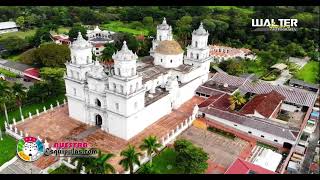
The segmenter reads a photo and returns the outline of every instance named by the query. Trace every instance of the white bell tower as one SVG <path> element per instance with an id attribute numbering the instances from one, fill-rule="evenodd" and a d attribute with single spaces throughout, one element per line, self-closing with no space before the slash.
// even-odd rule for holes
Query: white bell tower
<path id="1" fill-rule="evenodd" d="M 152 48 L 150 50 L 150 55 L 153 56 L 154 56 L 154 51 L 160 42 L 165 40 L 169 40 L 169 41 L 173 40 L 172 29 L 172 27 L 171 26 L 167 24 L 166 18 L 164 16 L 162 23 L 163 24 L 157 25 L 157 31 L 156 40 L 155 38 L 152 42 Z"/>
<path id="2" fill-rule="evenodd" d="M 82 37 L 80 31 L 77 38 L 70 46 L 71 56 L 71 61 L 67 62 L 66 65 L 67 72 L 64 77 L 65 81 L 66 89 L 66 95 L 68 99 L 69 114 L 72 118 L 77 119 L 83 122 L 86 122 L 86 118 L 85 97 L 86 75 L 90 71 L 94 64 L 92 59 L 92 55 L 91 48 L 92 50 L 92 45 Z"/>
<path id="3" fill-rule="evenodd" d="M 205 72 L 209 72 L 210 63 L 211 59 L 209 52 L 210 52 L 210 49 L 208 45 L 208 41 L 209 33 L 204 28 L 202 22 L 201 23 L 198 29 L 193 31 L 192 36 L 192 43 L 187 48 L 187 54 L 184 61 L 186 65 L 187 64 L 195 66 L 201 66 Z"/>

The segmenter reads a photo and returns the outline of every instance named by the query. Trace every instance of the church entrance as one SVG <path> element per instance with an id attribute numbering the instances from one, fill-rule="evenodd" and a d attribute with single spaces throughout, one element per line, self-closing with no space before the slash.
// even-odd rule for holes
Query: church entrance
<path id="1" fill-rule="evenodd" d="M 101 127 L 102 123 L 102 118 L 98 113 L 98 116 L 97 114 L 95 118 L 96 126 Z"/>

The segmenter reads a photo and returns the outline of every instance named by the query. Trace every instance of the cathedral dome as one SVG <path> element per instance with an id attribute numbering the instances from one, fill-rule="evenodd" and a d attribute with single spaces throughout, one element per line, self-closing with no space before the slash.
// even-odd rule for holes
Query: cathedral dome
<path id="1" fill-rule="evenodd" d="M 180 45 L 177 41 L 173 40 L 169 41 L 170 40 L 165 40 L 160 42 L 155 50 L 156 53 L 168 55 L 175 55 L 183 53 L 183 51 Z"/>

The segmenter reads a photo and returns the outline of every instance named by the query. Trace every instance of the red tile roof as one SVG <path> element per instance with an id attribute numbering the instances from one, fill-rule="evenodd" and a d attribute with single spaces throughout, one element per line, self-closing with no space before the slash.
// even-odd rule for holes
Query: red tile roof
<path id="1" fill-rule="evenodd" d="M 250 101 L 244 105 L 240 112 L 243 114 L 254 114 L 255 110 L 256 111 L 265 117 L 269 118 L 277 107 L 281 101 L 285 100 L 285 97 L 276 91 L 274 90 L 271 91 L 271 92 L 264 94 L 257 95 Z"/>
<path id="2" fill-rule="evenodd" d="M 251 163 L 237 158 L 233 163 L 227 170 L 225 173 L 226 174 L 251 174 L 249 173 L 256 174 L 278 174 L 274 172 L 266 169 L 262 167 Z"/>
<path id="3" fill-rule="evenodd" d="M 98 44 L 94 44 L 94 47 L 98 48 L 104 46 L 104 44 L 100 43 L 96 43 Z"/>
<path id="4" fill-rule="evenodd" d="M 230 102 L 229 97 L 230 99 L 230 95 L 226 94 L 225 94 L 222 96 L 210 105 L 210 106 L 223 110 L 229 110 L 230 104 L 231 106 Z"/>
<path id="5" fill-rule="evenodd" d="M 26 69 L 24 72 L 24 73 L 32 76 L 39 77 L 39 70 L 35 68 L 28 68 L 30 69 Z"/>
<path id="6" fill-rule="evenodd" d="M 211 96 L 200 104 L 198 106 L 199 108 L 203 107 L 207 107 L 208 106 L 214 102 L 224 94 L 222 93 L 218 94 L 212 95 Z"/>

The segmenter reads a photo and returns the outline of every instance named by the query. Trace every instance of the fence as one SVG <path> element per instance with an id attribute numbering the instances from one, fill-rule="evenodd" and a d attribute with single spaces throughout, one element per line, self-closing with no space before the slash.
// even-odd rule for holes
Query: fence
<path id="1" fill-rule="evenodd" d="M 21 131 L 23 130 L 18 131 L 17 126 L 16 128 L 17 125 L 26 121 L 32 119 L 41 115 L 42 114 L 52 111 L 56 108 L 62 107 L 63 106 L 67 104 L 66 100 L 64 98 L 63 104 L 60 104 L 58 100 L 57 102 L 57 106 L 54 107 L 51 103 L 50 107 L 51 108 L 47 110 L 45 106 L 44 105 L 43 110 L 42 112 L 39 112 L 39 109 L 36 109 L 36 114 L 32 115 L 31 111 L 30 113 L 29 111 L 29 116 L 30 117 L 26 118 L 22 116 L 21 117 L 21 121 L 18 122 L 17 123 L 15 118 L 13 118 L 12 122 L 14 123 L 10 124 L 9 123 L 5 121 L 4 123 L 5 127 L 5 132 L 9 135 L 18 140 L 24 137 L 27 137 L 28 135 L 28 133 L 26 132 Z M 38 139 L 42 140 L 41 137 L 38 136 Z"/>

